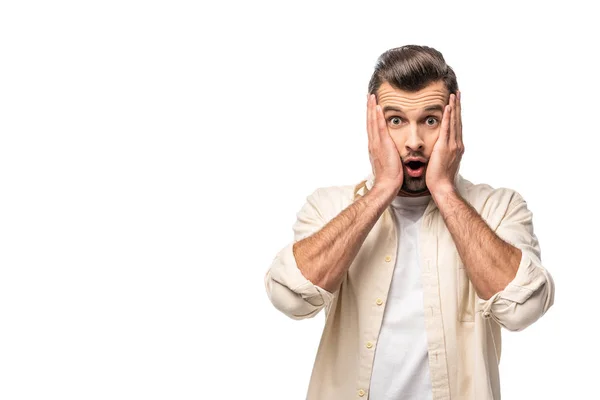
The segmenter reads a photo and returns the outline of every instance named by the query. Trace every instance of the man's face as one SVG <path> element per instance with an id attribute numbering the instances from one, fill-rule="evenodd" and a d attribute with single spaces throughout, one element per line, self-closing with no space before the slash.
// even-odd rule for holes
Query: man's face
<path id="1" fill-rule="evenodd" d="M 442 81 L 437 81 L 416 92 L 409 92 L 393 88 L 389 83 L 384 82 L 377 92 L 377 102 L 382 107 L 389 131 L 398 151 L 403 164 L 404 177 L 401 189 L 402 194 L 409 195 L 428 194 L 425 180 L 427 164 L 434 145 L 438 138 L 444 109 L 449 100 L 449 93 Z M 422 158 L 425 162 L 424 167 L 420 169 L 420 173 L 413 170 L 406 164 L 408 156 Z"/>

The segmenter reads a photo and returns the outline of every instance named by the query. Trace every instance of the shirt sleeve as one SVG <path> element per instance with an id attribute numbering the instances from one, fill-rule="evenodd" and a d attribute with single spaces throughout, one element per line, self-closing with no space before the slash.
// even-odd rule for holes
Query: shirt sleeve
<path id="1" fill-rule="evenodd" d="M 495 294 L 487 300 L 478 298 L 481 313 L 483 318 L 492 318 L 505 328 L 512 331 L 519 331 L 524 329 L 540 318 L 554 303 L 554 283 L 550 273 L 541 265 L 541 253 L 539 243 L 533 229 L 532 212 L 528 209 L 525 201 L 519 193 L 514 192 L 505 215 L 500 222 L 495 232 L 503 240 L 521 250 L 522 254 L 520 262 L 515 278 L 507 285 L 505 289 Z"/>
<path id="2" fill-rule="evenodd" d="M 270 300 L 276 308 L 291 318 L 296 319 L 302 319 L 315 316 L 321 309 L 330 305 L 334 294 L 312 283 L 303 276 L 297 265 L 293 252 L 293 244 L 311 235 L 319 230 L 326 224 L 320 204 L 322 189 L 317 189 L 307 197 L 305 203 L 297 214 L 297 219 L 293 226 L 294 240 L 278 252 L 266 274 L 264 280 L 267 293 Z"/>

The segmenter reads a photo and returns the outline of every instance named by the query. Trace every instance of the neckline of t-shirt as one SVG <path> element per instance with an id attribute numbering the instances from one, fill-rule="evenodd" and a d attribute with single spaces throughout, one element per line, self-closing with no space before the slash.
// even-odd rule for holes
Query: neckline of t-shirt
<path id="1" fill-rule="evenodd" d="M 417 208 L 425 206 L 428 204 L 431 198 L 431 195 L 424 196 L 411 197 L 405 196 L 396 196 L 392 201 L 391 205 L 396 208 Z"/>

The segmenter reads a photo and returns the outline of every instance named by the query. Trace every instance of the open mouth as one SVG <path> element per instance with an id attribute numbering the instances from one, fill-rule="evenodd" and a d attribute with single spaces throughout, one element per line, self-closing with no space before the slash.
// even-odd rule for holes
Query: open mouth
<path id="1" fill-rule="evenodd" d="M 408 168 L 413 170 L 416 171 L 418 170 L 425 165 L 425 164 L 419 161 L 411 161 L 405 164 Z"/>
<path id="2" fill-rule="evenodd" d="M 417 178 L 422 177 L 425 169 L 426 163 L 424 163 L 420 161 L 410 161 L 406 163 L 405 164 L 407 168 L 407 174 L 413 178 Z"/>

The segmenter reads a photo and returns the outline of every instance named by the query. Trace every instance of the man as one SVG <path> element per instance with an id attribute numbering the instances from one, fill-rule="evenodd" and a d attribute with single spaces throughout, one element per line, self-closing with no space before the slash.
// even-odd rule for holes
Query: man
<path id="1" fill-rule="evenodd" d="M 308 400 L 357 399 L 385 400 L 414 399 L 500 399 L 499 372 L 502 327 L 512 331 L 522 330 L 542 316 L 554 302 L 554 282 L 541 263 L 539 243 L 533 231 L 532 214 L 522 196 L 514 190 L 469 182 L 458 173 L 463 150 L 460 95 L 455 74 L 436 49 L 411 45 L 389 50 L 380 56 L 369 84 L 367 108 L 367 130 L 372 173 L 361 184 L 319 188 L 308 197 L 294 224 L 294 240 L 278 253 L 265 277 L 266 290 L 274 306 L 293 319 L 309 318 L 325 308 L 326 320 L 308 391 Z"/>

